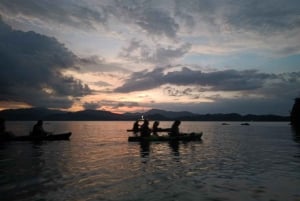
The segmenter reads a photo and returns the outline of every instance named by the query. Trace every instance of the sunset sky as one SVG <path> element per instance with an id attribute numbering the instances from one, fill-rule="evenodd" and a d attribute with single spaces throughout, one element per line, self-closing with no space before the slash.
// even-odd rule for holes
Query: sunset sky
<path id="1" fill-rule="evenodd" d="M 206 113 L 274 114 L 288 115 L 290 111 L 295 97 L 300 96 L 300 0 L 294 0 L 122 0 L 0 0 L 0 63 L 1 67 L 0 82 L 0 109 L 31 107 L 44 107 L 74 111 L 86 109 L 106 110 L 119 113 L 141 111 L 145 111 L 152 108 L 175 111 L 188 111 L 201 114 Z"/>

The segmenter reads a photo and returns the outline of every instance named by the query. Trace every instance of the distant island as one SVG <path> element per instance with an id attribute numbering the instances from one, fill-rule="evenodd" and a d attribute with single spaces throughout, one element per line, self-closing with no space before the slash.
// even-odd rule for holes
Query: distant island
<path id="1" fill-rule="evenodd" d="M 153 120 L 168 121 L 178 120 L 187 121 L 290 121 L 290 116 L 282 116 L 269 114 L 263 115 L 257 115 L 251 114 L 243 115 L 235 113 L 221 114 L 197 114 L 185 111 L 181 112 L 167 111 L 163 110 L 155 109 L 150 110 L 144 113 L 130 113 L 118 114 L 107 111 L 97 110 L 86 110 L 75 112 L 68 112 L 57 110 L 53 110 L 45 108 L 28 108 L 24 109 L 12 109 L 4 110 L 0 111 L 0 117 L 10 121 L 34 121 L 40 119 L 50 121 L 133 121 L 141 118 L 142 114 L 145 119 Z"/>

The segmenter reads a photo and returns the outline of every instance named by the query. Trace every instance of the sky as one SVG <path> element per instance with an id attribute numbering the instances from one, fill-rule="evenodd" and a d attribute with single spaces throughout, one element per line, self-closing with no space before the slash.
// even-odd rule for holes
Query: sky
<path id="1" fill-rule="evenodd" d="M 71 111 L 90 109 L 104 110 L 118 113 L 146 111 L 153 108 L 174 111 L 188 111 L 200 114 L 214 113 L 266 114 L 289 115 L 295 98 L 300 96 L 300 1 L 296 0 L 124 0 L 91 0 L 87 1 L 75 0 L 0 0 L 0 109 L 9 109 L 33 107 L 43 107 Z"/>

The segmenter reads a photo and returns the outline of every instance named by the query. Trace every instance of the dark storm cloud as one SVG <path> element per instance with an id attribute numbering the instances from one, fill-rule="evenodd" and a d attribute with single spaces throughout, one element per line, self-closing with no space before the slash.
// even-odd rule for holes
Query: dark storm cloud
<path id="1" fill-rule="evenodd" d="M 67 69 L 74 65 L 77 59 L 76 56 L 67 49 L 55 39 L 51 38 L 32 32 L 25 32 L 13 30 L 7 25 L 0 20 L 0 64 L 1 68 L 0 81 L 0 100 L 18 101 L 27 103 L 34 106 L 57 107 L 67 108 L 71 106 L 73 102 L 72 97 L 82 96 L 90 93 L 91 91 L 87 85 L 84 85 L 79 81 L 69 76 L 64 76 L 61 71 Z"/>
<path id="2" fill-rule="evenodd" d="M 164 73 L 164 69 L 158 68 L 150 72 L 139 72 L 133 73 L 131 77 L 125 82 L 123 86 L 119 87 L 114 91 L 121 92 L 125 93 L 133 91 L 138 91 L 152 89 L 160 86 L 164 84 L 185 85 L 193 85 L 208 86 L 210 90 L 233 91 L 248 90 L 252 90 L 257 89 L 262 87 L 266 80 L 274 77 L 274 75 L 259 72 L 255 70 L 246 70 L 242 71 L 232 70 L 228 70 L 212 72 L 205 73 L 205 72 L 194 70 L 184 67 L 180 71 L 176 71 Z"/>
<path id="3" fill-rule="evenodd" d="M 153 49 L 146 45 L 141 41 L 134 39 L 132 40 L 131 40 L 128 46 L 122 49 L 119 55 L 124 58 L 138 62 L 145 62 L 152 63 L 167 64 L 185 55 L 191 48 L 191 44 L 187 43 L 182 45 L 178 47 L 173 47 L 169 46 L 167 47 L 157 46 Z"/>

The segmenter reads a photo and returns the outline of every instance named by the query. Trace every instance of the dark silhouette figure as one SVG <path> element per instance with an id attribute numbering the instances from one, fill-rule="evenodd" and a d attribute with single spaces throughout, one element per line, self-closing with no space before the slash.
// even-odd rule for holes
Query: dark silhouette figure
<path id="1" fill-rule="evenodd" d="M 7 140 L 12 138 L 15 137 L 12 132 L 10 132 L 6 131 L 5 119 L 0 118 L 0 139 Z"/>
<path id="2" fill-rule="evenodd" d="M 139 130 L 139 121 L 135 121 L 135 123 L 133 124 L 133 128 L 132 131 L 133 129 L 133 134 L 136 135 L 138 134 Z"/>
<path id="3" fill-rule="evenodd" d="M 50 132 L 46 132 L 43 127 L 43 121 L 41 120 L 37 120 L 39 121 L 35 124 L 31 133 L 32 136 L 40 137 L 47 136 L 49 133 Z"/>
<path id="4" fill-rule="evenodd" d="M 153 124 L 152 131 L 153 135 L 158 136 L 158 131 L 161 129 L 158 128 L 159 124 L 158 120 L 157 122 L 156 120 Z"/>
<path id="5" fill-rule="evenodd" d="M 300 98 L 296 98 L 291 112 L 290 117 L 291 125 L 294 127 L 296 127 L 300 128 Z"/>
<path id="6" fill-rule="evenodd" d="M 140 129 L 141 135 L 141 137 L 149 137 L 151 132 L 150 128 L 149 127 L 149 121 L 148 120 L 144 120 L 144 122 Z"/>
<path id="7" fill-rule="evenodd" d="M 178 120 L 176 120 L 173 124 L 170 130 L 169 135 L 172 136 L 179 136 L 180 134 L 179 130 L 179 126 L 181 122 Z"/>

